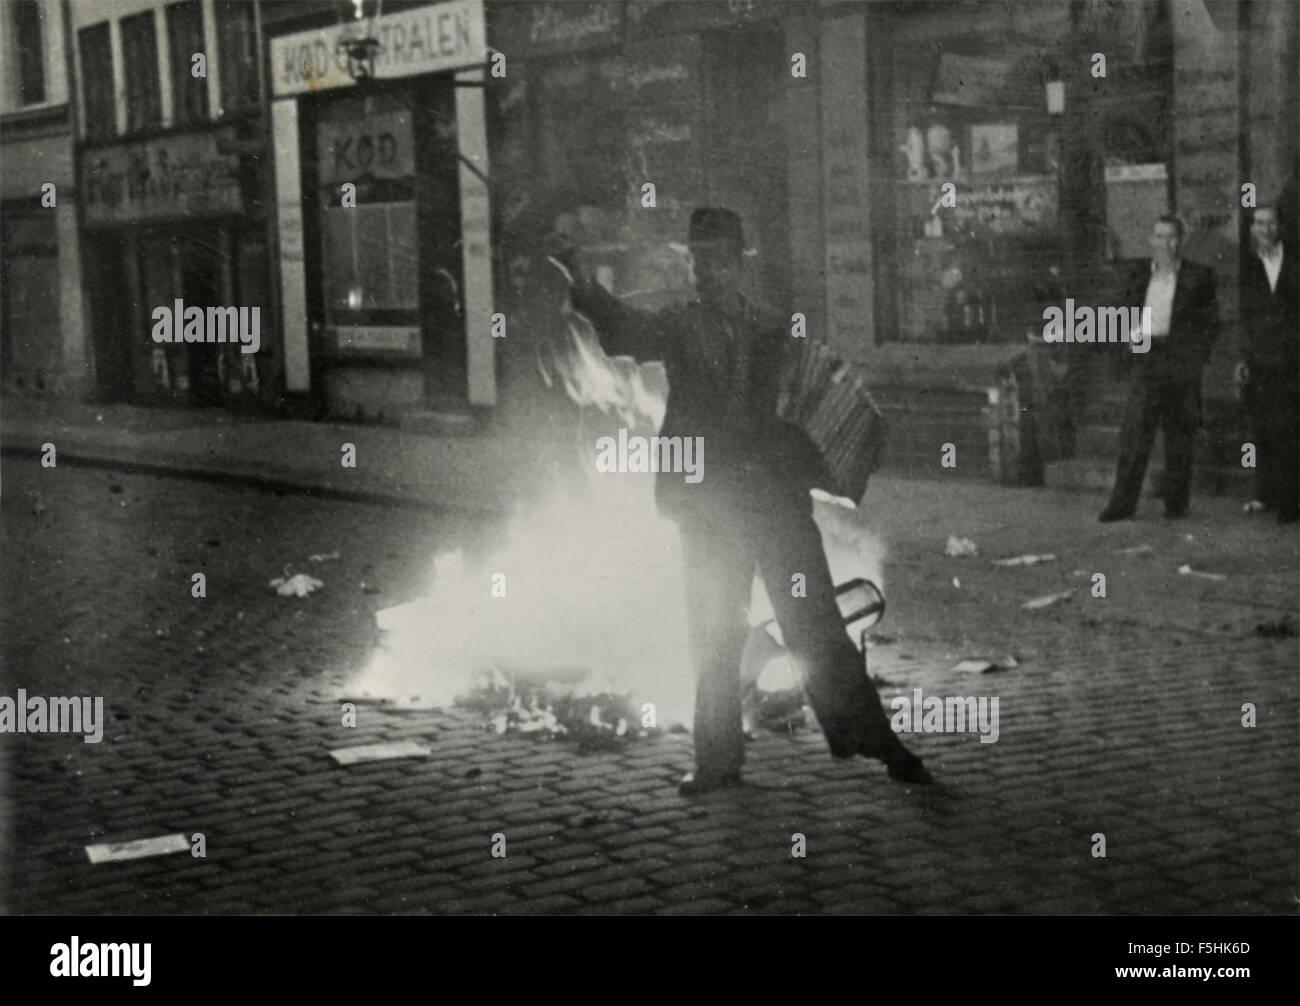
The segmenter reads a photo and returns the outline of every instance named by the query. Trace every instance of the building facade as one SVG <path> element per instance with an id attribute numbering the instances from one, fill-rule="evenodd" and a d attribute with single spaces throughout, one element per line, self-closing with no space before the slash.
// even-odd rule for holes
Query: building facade
<path id="1" fill-rule="evenodd" d="M 107 400 L 255 409 L 280 402 L 284 353 L 277 329 L 263 176 L 269 147 L 263 124 L 257 3 L 211 0 L 119 0 L 113 4 L 71 1 L 68 7 L 79 93 L 77 164 L 80 218 L 98 395 Z M 257 308 L 259 350 L 248 355 L 236 344 L 181 341 L 182 315 L 189 309 Z M 158 308 L 177 311 L 175 340 L 159 343 L 154 336 Z"/>
<path id="2" fill-rule="evenodd" d="M 503 335 L 494 319 L 529 320 L 512 298 L 513 268 L 557 221 L 584 249 L 601 282 L 630 303 L 653 308 L 690 294 L 690 274 L 681 248 L 693 206 L 727 204 L 744 218 L 752 297 L 806 322 L 809 336 L 870 367 L 874 393 L 892 418 L 892 464 L 930 471 L 944 443 L 956 445 L 961 474 L 1038 482 L 1045 467 L 1095 452 L 1109 464 L 1125 347 L 1042 345 L 1042 309 L 1056 303 L 1105 303 L 1117 260 L 1144 255 L 1151 221 L 1174 208 L 1188 223 L 1187 255 L 1216 268 L 1224 328 L 1205 387 L 1211 451 L 1227 452 L 1239 424 L 1231 377 L 1238 355 L 1237 270 L 1247 246 L 1242 185 L 1271 202 L 1296 183 L 1297 4 L 1189 0 L 1055 0 L 949 4 L 758 0 L 575 0 L 568 2 L 301 0 L 51 2 L 6 8 L 62 10 L 76 79 L 76 175 L 91 328 L 84 341 L 101 395 L 138 400 L 266 404 L 322 416 L 375 419 L 495 412 L 528 368 L 527 342 Z M 262 350 L 249 357 L 150 342 L 149 310 L 172 300 L 262 306 Z M 5 200 L 30 200 L 40 158 L 23 156 L 21 171 L 5 170 Z M 32 258 L 55 245 L 21 225 Z M 192 74 L 198 53 L 206 55 L 207 77 Z M 10 60 L 6 81 L 29 73 Z"/>
<path id="3" fill-rule="evenodd" d="M 73 160 L 73 130 L 67 68 L 67 38 L 64 6 L 56 0 L 23 0 L 0 6 L 0 238 L 0 374 L 5 390 L 77 398 L 86 395 L 91 364 L 86 348 Z"/>

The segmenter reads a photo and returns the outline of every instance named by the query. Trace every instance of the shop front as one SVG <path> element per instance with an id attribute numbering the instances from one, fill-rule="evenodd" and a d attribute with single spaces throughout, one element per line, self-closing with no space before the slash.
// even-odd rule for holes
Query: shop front
<path id="1" fill-rule="evenodd" d="M 79 153 L 84 269 L 94 334 L 98 397 L 112 401 L 256 409 L 273 403 L 280 383 L 279 344 L 275 332 L 264 223 L 255 210 L 256 179 L 238 155 L 235 125 L 176 131 L 119 142 L 82 144 Z M 204 310 L 229 307 L 257 308 L 261 326 L 257 353 L 244 353 L 237 342 L 184 341 L 178 328 L 176 340 L 163 343 L 154 339 L 154 312 L 179 302 Z"/>
<path id="2" fill-rule="evenodd" d="M 427 413 L 468 414 L 497 400 L 490 316 L 493 312 L 482 67 L 486 58 L 483 10 L 480 0 L 459 0 L 279 35 L 270 44 L 276 194 L 280 239 L 279 258 L 288 392 L 310 397 L 322 415 L 403 421 Z"/>

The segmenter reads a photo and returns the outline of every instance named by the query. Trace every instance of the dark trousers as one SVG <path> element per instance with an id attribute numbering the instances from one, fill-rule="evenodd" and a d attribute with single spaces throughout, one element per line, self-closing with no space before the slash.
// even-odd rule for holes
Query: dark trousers
<path id="1" fill-rule="evenodd" d="M 1252 376 L 1254 401 L 1254 433 L 1256 440 L 1256 482 L 1258 499 L 1284 516 L 1294 516 L 1300 506 L 1300 438 L 1297 431 L 1300 424 L 1300 384 L 1295 373 L 1281 367 Z"/>
<path id="2" fill-rule="evenodd" d="M 748 630 L 746 614 L 756 565 L 763 578 L 785 643 L 802 674 L 808 698 L 835 756 L 848 758 L 863 746 L 886 748 L 896 742 L 876 690 L 865 671 L 861 655 L 844 630 L 819 531 L 811 516 L 811 504 L 792 496 L 769 507 L 715 505 L 678 519 L 681 528 L 687 588 L 689 642 L 697 680 L 694 738 L 697 774 L 716 775 L 739 772 L 744 755 L 739 661 Z M 807 596 L 791 596 L 796 572 L 805 578 Z"/>
<path id="3" fill-rule="evenodd" d="M 1173 376 L 1156 376 L 1140 373 L 1131 378 L 1120 437 L 1120 450 L 1115 482 L 1108 509 L 1132 513 L 1137 507 L 1156 430 L 1162 430 L 1166 461 L 1165 476 L 1162 491 L 1167 512 L 1180 513 L 1186 510 L 1189 503 L 1194 435 L 1199 424 L 1199 373 L 1194 380 Z"/>

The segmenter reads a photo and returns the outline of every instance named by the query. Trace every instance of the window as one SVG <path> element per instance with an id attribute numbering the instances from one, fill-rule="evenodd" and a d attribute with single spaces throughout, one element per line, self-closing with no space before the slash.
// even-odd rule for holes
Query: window
<path id="1" fill-rule="evenodd" d="M 322 227 L 324 288 L 327 323 L 332 326 L 378 325 L 415 326 L 419 301 L 415 190 L 416 178 L 414 115 L 410 96 L 403 91 L 381 95 L 335 99 L 322 107 L 317 132 L 319 182 L 323 209 Z M 356 208 L 341 208 L 340 192 L 344 182 L 356 185 Z"/>
<path id="2" fill-rule="evenodd" d="M 220 67 L 222 108 L 225 112 L 239 111 L 259 105 L 259 92 L 254 5 L 246 0 L 226 0 L 215 5 Z"/>
<path id="3" fill-rule="evenodd" d="M 41 6 L 36 0 L 20 0 L 13 8 L 13 27 L 16 40 L 19 69 L 19 84 L 22 103 L 27 105 L 42 103 L 45 99 L 44 50 L 42 43 Z"/>
<path id="4" fill-rule="evenodd" d="M 158 128 L 161 124 L 161 103 L 158 67 L 158 52 L 154 13 L 150 11 L 121 20 L 121 32 L 127 105 L 127 133 Z"/>
<path id="5" fill-rule="evenodd" d="M 177 126 L 204 121 L 208 116 L 207 78 L 193 76 L 193 56 L 201 52 L 207 57 L 204 47 L 202 9 L 198 0 L 187 1 L 166 7 L 166 13 L 173 96 L 173 120 Z"/>
<path id="6" fill-rule="evenodd" d="M 102 23 L 81 29 L 78 33 L 85 120 L 85 136 L 91 139 L 102 139 L 114 136 L 116 132 L 115 115 L 114 77 L 109 24 Z"/>

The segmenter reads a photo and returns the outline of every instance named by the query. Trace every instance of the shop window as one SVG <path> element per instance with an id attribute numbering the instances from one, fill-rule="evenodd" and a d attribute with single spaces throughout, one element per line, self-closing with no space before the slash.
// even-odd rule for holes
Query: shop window
<path id="1" fill-rule="evenodd" d="M 101 23 L 81 29 L 78 33 L 81 67 L 82 90 L 85 119 L 85 136 L 90 139 L 106 139 L 116 134 L 114 80 L 109 24 Z"/>
<path id="2" fill-rule="evenodd" d="M 28 105 L 42 103 L 45 99 L 44 49 L 42 37 L 41 6 L 36 0 L 21 0 L 12 7 L 14 32 L 19 70 L 18 80 L 22 103 Z"/>
<path id="3" fill-rule="evenodd" d="M 221 85 L 221 101 L 224 112 L 234 112 L 256 107 L 259 101 L 258 67 L 254 5 L 246 0 L 224 0 L 215 5 Z"/>
<path id="4" fill-rule="evenodd" d="M 208 119 L 208 95 L 206 78 L 193 76 L 193 55 L 200 53 L 208 56 L 205 50 L 201 4 L 196 0 L 187 1 L 166 7 L 166 17 L 172 82 L 174 123 L 180 126 Z"/>
<path id="5" fill-rule="evenodd" d="M 1042 303 L 1054 301 L 1061 257 L 1058 222 L 1062 137 L 1061 120 L 1048 114 L 1042 83 L 1032 60 L 953 51 L 942 44 L 931 60 L 893 51 L 889 84 L 894 96 L 875 141 L 886 191 L 877 197 L 877 226 L 888 254 L 881 256 L 882 339 L 913 342 L 978 343 L 1023 341 L 1027 330 L 1041 326 Z"/>
<path id="6" fill-rule="evenodd" d="M 415 329 L 419 304 L 414 115 L 408 93 L 334 99 L 322 106 L 317 127 L 317 153 L 322 212 L 323 287 L 327 325 L 333 328 L 378 325 Z M 355 206 L 343 206 L 344 185 L 355 186 Z M 412 344 L 404 342 L 388 347 L 405 352 Z M 405 340 L 410 332 L 393 332 L 393 338 Z M 340 334 L 340 346 L 346 342 L 346 334 Z"/>
<path id="7" fill-rule="evenodd" d="M 127 121 L 127 133 L 159 128 L 161 124 L 161 102 L 158 65 L 158 48 L 155 17 L 152 10 L 141 14 L 122 19 L 120 26 L 126 87 Z"/>

